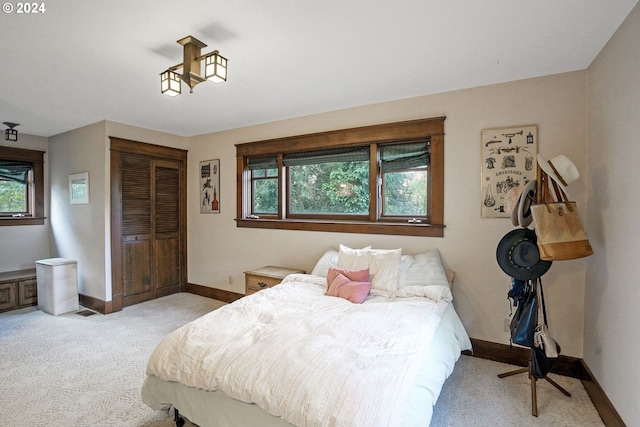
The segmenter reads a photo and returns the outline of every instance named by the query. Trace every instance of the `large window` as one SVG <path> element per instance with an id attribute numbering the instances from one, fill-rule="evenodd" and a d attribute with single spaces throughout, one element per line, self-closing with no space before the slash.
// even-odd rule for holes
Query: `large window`
<path id="1" fill-rule="evenodd" d="M 13 225 L 31 225 L 44 223 L 44 201 L 43 152 L 5 147 L 0 147 L 0 226 Z"/>
<path id="2" fill-rule="evenodd" d="M 436 118 L 350 129 L 237 145 L 238 167 L 238 226 L 247 227 L 410 235 L 443 236 L 443 118 Z"/>

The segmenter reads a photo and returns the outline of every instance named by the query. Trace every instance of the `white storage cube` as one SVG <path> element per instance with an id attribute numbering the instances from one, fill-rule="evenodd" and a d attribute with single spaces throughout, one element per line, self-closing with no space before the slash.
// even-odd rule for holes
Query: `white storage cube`
<path id="1" fill-rule="evenodd" d="M 38 309 L 55 316 L 80 309 L 79 308 L 79 298 L 77 284 L 77 261 L 61 258 L 53 258 L 36 261 L 37 291 Z"/>

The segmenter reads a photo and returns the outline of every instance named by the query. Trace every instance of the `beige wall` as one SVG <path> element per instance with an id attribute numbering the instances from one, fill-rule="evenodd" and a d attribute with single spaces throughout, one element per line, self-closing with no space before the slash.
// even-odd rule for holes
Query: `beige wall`
<path id="1" fill-rule="evenodd" d="M 49 252 L 51 257 L 62 257 L 78 260 L 78 285 L 80 293 L 104 301 L 112 301 L 111 284 L 110 205 L 110 136 L 185 149 L 186 143 L 185 138 L 160 132 L 107 121 L 102 121 L 49 138 L 50 182 L 50 211 L 51 235 Z M 90 204 L 69 205 L 68 174 L 89 171 L 90 195 Z"/>
<path id="2" fill-rule="evenodd" d="M 6 226 L 0 227 L 0 272 L 35 268 L 35 261 L 49 257 L 49 223 L 46 219 L 44 225 L 16 226 Z M 17 142 L 4 141 L 4 135 L 1 135 L 0 146 L 28 149 L 47 152 L 48 148 L 48 138 L 19 133 Z M 49 217 L 49 196 L 48 153 L 44 153 L 44 160 L 45 217 Z"/>
<path id="3" fill-rule="evenodd" d="M 640 39 L 640 6 L 636 6 L 591 66 L 589 70 L 589 89 L 588 200 L 588 231 L 595 254 L 588 262 L 586 277 L 585 327 L 584 359 L 628 426 L 640 425 L 640 371 L 636 366 L 640 345 L 640 331 L 635 322 L 638 310 L 636 304 L 640 299 L 640 265 L 636 258 L 639 252 L 640 229 L 637 224 L 637 214 L 640 210 L 637 185 L 640 180 L 640 145 L 638 141 L 640 133 L 640 53 L 638 48 Z"/>
<path id="4" fill-rule="evenodd" d="M 106 208 L 104 201 L 105 175 L 105 154 L 103 146 L 105 122 L 98 123 L 60 134 L 49 138 L 50 186 L 50 223 L 51 227 L 50 256 L 72 259 L 78 261 L 78 284 L 79 292 L 85 295 L 104 300 L 110 292 L 110 282 L 106 282 L 104 261 L 105 253 L 104 243 L 101 237 L 103 231 L 107 226 L 104 213 Z M 89 203 L 70 205 L 68 175 L 80 172 L 89 172 Z"/>
<path id="5" fill-rule="evenodd" d="M 496 264 L 495 251 L 499 239 L 513 227 L 508 219 L 484 219 L 480 217 L 480 131 L 485 128 L 538 124 L 539 151 L 549 157 L 562 153 L 572 158 L 580 170 L 586 171 L 587 103 L 587 72 L 571 73 L 410 99 L 304 117 L 190 138 L 189 146 L 188 235 L 189 282 L 244 293 L 243 271 L 268 264 L 305 268 L 310 271 L 324 250 L 342 243 L 353 246 L 371 245 L 378 248 L 403 248 L 405 253 L 414 254 L 429 248 L 439 247 L 446 265 L 456 271 L 455 304 L 471 337 L 508 344 L 509 336 L 503 330 L 504 320 L 509 314 L 509 304 L 506 298 L 510 280 Z M 447 117 L 445 124 L 445 238 L 429 238 L 274 230 L 240 229 L 235 226 L 236 186 L 235 143 L 343 128 L 443 115 Z M 564 354 L 581 358 L 582 352 L 585 260 L 556 263 L 544 278 L 551 327 L 555 336 L 562 345 Z M 221 160 L 221 214 L 200 214 L 198 203 L 198 161 L 217 158 Z M 572 184 L 571 194 L 581 206 L 586 206 L 586 186 L 584 180 Z"/>

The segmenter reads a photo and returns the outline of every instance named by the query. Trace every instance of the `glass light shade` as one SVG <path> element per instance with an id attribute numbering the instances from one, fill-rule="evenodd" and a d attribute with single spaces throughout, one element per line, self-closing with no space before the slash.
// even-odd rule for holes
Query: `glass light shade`
<path id="1" fill-rule="evenodd" d="M 6 129 L 5 132 L 5 140 L 10 141 L 17 141 L 18 139 L 18 134 L 17 130 L 13 129 Z"/>
<path id="2" fill-rule="evenodd" d="M 161 93 L 170 96 L 178 96 L 181 92 L 181 80 L 179 75 L 171 70 L 167 70 L 161 74 Z"/>
<path id="3" fill-rule="evenodd" d="M 227 59 L 219 55 L 217 51 L 214 51 L 213 53 L 205 58 L 205 78 L 215 83 L 220 83 L 226 81 L 227 77 Z"/>

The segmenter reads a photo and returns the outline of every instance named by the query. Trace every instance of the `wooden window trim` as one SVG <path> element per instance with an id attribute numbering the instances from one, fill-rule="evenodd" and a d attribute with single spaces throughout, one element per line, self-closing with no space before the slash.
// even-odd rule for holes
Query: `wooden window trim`
<path id="1" fill-rule="evenodd" d="M 33 207 L 32 216 L 18 217 L 0 217 L 0 226 L 43 225 L 45 220 L 44 211 L 44 162 L 43 158 L 45 152 L 41 151 L 24 149 L 9 147 L 0 147 L 0 158 L 12 160 L 27 161 L 33 163 L 33 177 L 34 181 L 33 188 L 34 193 L 33 198 Z"/>
<path id="2" fill-rule="evenodd" d="M 237 166 L 237 214 L 236 221 L 238 227 L 336 232 L 443 237 L 444 233 L 444 123 L 446 116 L 338 130 L 245 143 L 236 144 Z M 302 152 L 323 149 L 356 146 L 366 144 L 380 144 L 392 142 L 408 142 L 421 140 L 430 138 L 431 146 L 431 161 L 430 165 L 431 189 L 430 223 L 415 224 L 379 222 L 374 217 L 367 221 L 307 219 L 283 218 L 284 207 L 280 205 L 278 218 L 250 218 L 245 216 L 251 195 L 251 180 L 247 178 L 246 162 L 249 157 L 280 155 L 284 152 Z M 280 195 L 285 189 L 284 176 L 280 183 Z M 371 204 L 378 204 L 380 200 L 371 200 Z M 378 184 L 370 181 L 370 188 Z"/>

